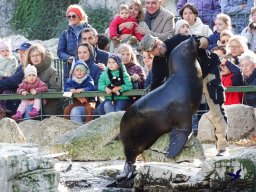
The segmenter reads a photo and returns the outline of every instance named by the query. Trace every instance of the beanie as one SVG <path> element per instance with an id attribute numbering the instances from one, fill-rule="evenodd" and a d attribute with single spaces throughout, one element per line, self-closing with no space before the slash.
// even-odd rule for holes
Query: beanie
<path id="1" fill-rule="evenodd" d="M 28 64 L 24 70 L 25 77 L 26 77 L 31 74 L 33 74 L 37 76 L 37 71 L 36 67 L 30 64 Z"/>
<path id="2" fill-rule="evenodd" d="M 114 59 L 112 60 L 116 60 L 115 61 L 121 68 L 122 62 L 121 57 L 118 55 L 113 53 L 109 55 L 109 58 Z"/>
<path id="3" fill-rule="evenodd" d="M 179 30 L 180 29 L 182 25 L 187 25 L 189 28 L 189 23 L 185 20 L 183 19 L 181 19 L 177 21 L 175 25 L 175 34 L 178 34 Z"/>
<path id="4" fill-rule="evenodd" d="M 75 63 L 73 73 L 76 69 L 80 69 L 84 71 L 86 75 L 87 74 L 89 73 L 89 69 L 87 65 L 84 61 L 80 60 L 77 60 Z"/>
<path id="5" fill-rule="evenodd" d="M 0 41 L 0 50 L 10 50 L 8 51 L 12 52 L 11 44 L 10 41 L 6 40 L 5 41 L 4 39 Z"/>
<path id="6" fill-rule="evenodd" d="M 82 9 L 79 5 L 71 5 L 67 8 L 66 15 L 67 17 L 70 12 L 74 12 L 80 19 L 81 21 L 83 19 L 85 15 L 83 15 L 84 11 Z"/>

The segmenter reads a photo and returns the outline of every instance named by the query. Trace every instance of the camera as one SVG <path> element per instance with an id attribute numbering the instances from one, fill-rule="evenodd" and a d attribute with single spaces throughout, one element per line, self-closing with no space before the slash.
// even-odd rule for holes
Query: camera
<path id="1" fill-rule="evenodd" d="M 256 22 L 253 22 L 249 24 L 249 29 L 252 30 L 256 30 Z"/>

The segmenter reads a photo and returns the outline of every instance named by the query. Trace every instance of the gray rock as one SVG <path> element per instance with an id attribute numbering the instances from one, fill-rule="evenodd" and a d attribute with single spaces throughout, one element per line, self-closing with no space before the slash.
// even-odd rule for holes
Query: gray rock
<path id="1" fill-rule="evenodd" d="M 25 143 L 26 141 L 26 139 L 24 135 L 23 134 L 15 121 L 9 118 L 4 118 L 0 120 L 0 142 L 7 143 Z"/>
<path id="2" fill-rule="evenodd" d="M 237 105 L 233 105 L 225 106 L 227 116 L 228 120 L 228 126 L 227 135 L 228 141 L 237 141 L 241 139 L 248 138 L 249 138 L 254 135 L 256 135 L 255 122 L 256 124 L 254 112 L 254 108 L 246 105 L 239 104 Z M 198 133 L 197 138 L 202 142 L 215 142 L 214 129 L 214 127 L 209 118 L 209 112 L 204 114 L 201 118 L 199 122 Z"/>
<path id="3" fill-rule="evenodd" d="M 20 129 L 26 138 L 27 142 L 32 143 L 38 144 L 40 148 L 44 146 L 46 146 L 54 142 L 57 138 L 61 136 L 65 133 L 69 131 L 73 130 L 81 125 L 82 124 L 75 123 L 69 120 L 64 119 L 59 117 L 52 116 L 41 121 L 37 120 L 27 120 L 20 123 L 17 125 L 21 128 Z"/>
<path id="4" fill-rule="evenodd" d="M 6 144 L 0 143 L 0 187 L 1 191 L 8 192 L 28 192 L 43 191 L 54 192 L 58 191 L 59 177 L 59 173 L 55 171 L 54 166 L 54 162 L 53 158 L 41 155 L 38 151 L 37 147 L 30 144 L 24 145 L 10 144 Z"/>

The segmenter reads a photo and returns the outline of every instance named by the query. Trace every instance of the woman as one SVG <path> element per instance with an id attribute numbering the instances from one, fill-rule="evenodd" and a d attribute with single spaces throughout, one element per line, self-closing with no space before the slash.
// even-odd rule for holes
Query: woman
<path id="1" fill-rule="evenodd" d="M 239 58 L 240 65 L 242 72 L 242 73 L 244 80 L 244 85 L 247 86 L 255 86 L 256 84 L 256 71 L 255 66 L 256 60 L 255 55 L 253 52 L 248 50 L 249 51 L 244 52 Z M 251 106 L 255 108 L 256 106 L 256 93 L 254 92 L 245 92 L 244 95 L 243 100 L 243 104 Z"/>
<path id="2" fill-rule="evenodd" d="M 71 5 L 67 8 L 66 15 L 66 16 L 68 20 L 69 26 L 67 30 L 63 31 L 60 37 L 58 44 L 57 54 L 59 58 L 60 59 L 64 60 L 68 60 L 68 64 L 70 64 L 66 67 L 64 67 L 64 84 L 68 78 L 72 63 L 75 58 L 78 44 L 81 42 L 81 33 L 83 29 L 91 27 L 87 22 L 88 22 L 88 18 L 86 14 L 82 8 L 78 5 Z"/>
<path id="3" fill-rule="evenodd" d="M 238 57 L 242 55 L 242 54 L 248 50 L 248 47 L 246 38 L 240 35 L 233 35 L 229 40 L 227 44 L 228 57 L 230 58 L 231 62 L 232 62 L 237 65 L 239 64 L 239 62 Z"/>
<path id="4" fill-rule="evenodd" d="M 41 81 L 43 81 L 48 87 L 48 92 L 57 92 L 61 91 L 60 80 L 57 73 L 57 70 L 52 66 L 53 58 L 52 54 L 48 51 L 42 45 L 36 44 L 38 45 L 33 45 L 28 49 L 27 54 L 27 58 L 26 62 L 25 67 L 29 64 L 33 65 L 35 66 L 37 70 L 37 74 Z M 43 107 L 43 113 L 46 115 L 58 115 L 62 114 L 62 104 L 59 99 L 47 99 L 46 102 Z M 27 117 L 27 113 L 31 111 L 32 110 L 31 106 L 29 106 L 26 111 L 25 117 Z"/>
<path id="5" fill-rule="evenodd" d="M 187 4 L 180 9 L 179 14 L 180 15 L 182 19 L 186 20 L 189 24 L 191 33 L 194 35 L 197 35 L 207 37 L 212 34 L 212 30 L 210 29 L 208 25 L 203 24 L 201 20 L 198 16 L 198 12 L 196 8 L 193 5 Z"/>
<path id="6" fill-rule="evenodd" d="M 96 90 L 98 89 L 98 82 L 101 74 L 101 70 L 98 66 L 98 65 L 93 62 L 95 62 L 93 52 L 94 54 L 94 51 L 92 45 L 88 43 L 84 43 L 80 45 L 79 45 L 77 49 L 78 59 L 84 61 L 88 67 L 90 71 L 90 75 L 92 78 L 94 82 L 95 91 Z M 89 103 L 85 106 L 76 106 L 71 109 L 65 108 L 65 115 L 70 114 L 70 118 L 72 121 L 81 122 L 81 124 L 84 120 L 84 117 L 85 115 L 90 116 L 92 115 L 93 111 L 95 108 L 96 103 L 94 98 L 87 98 L 88 102 Z M 91 119 L 89 117 L 85 119 Z"/>

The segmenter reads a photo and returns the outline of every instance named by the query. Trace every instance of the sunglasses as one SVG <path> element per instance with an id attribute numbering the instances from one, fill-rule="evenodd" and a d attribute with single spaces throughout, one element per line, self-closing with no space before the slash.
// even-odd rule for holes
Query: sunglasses
<path id="1" fill-rule="evenodd" d="M 68 14 L 67 19 L 72 19 L 70 18 L 74 19 L 78 17 L 75 15 L 69 15 Z"/>
<path id="2" fill-rule="evenodd" d="M 222 39 L 221 44 L 224 44 L 228 42 L 228 41 L 223 40 Z"/>

